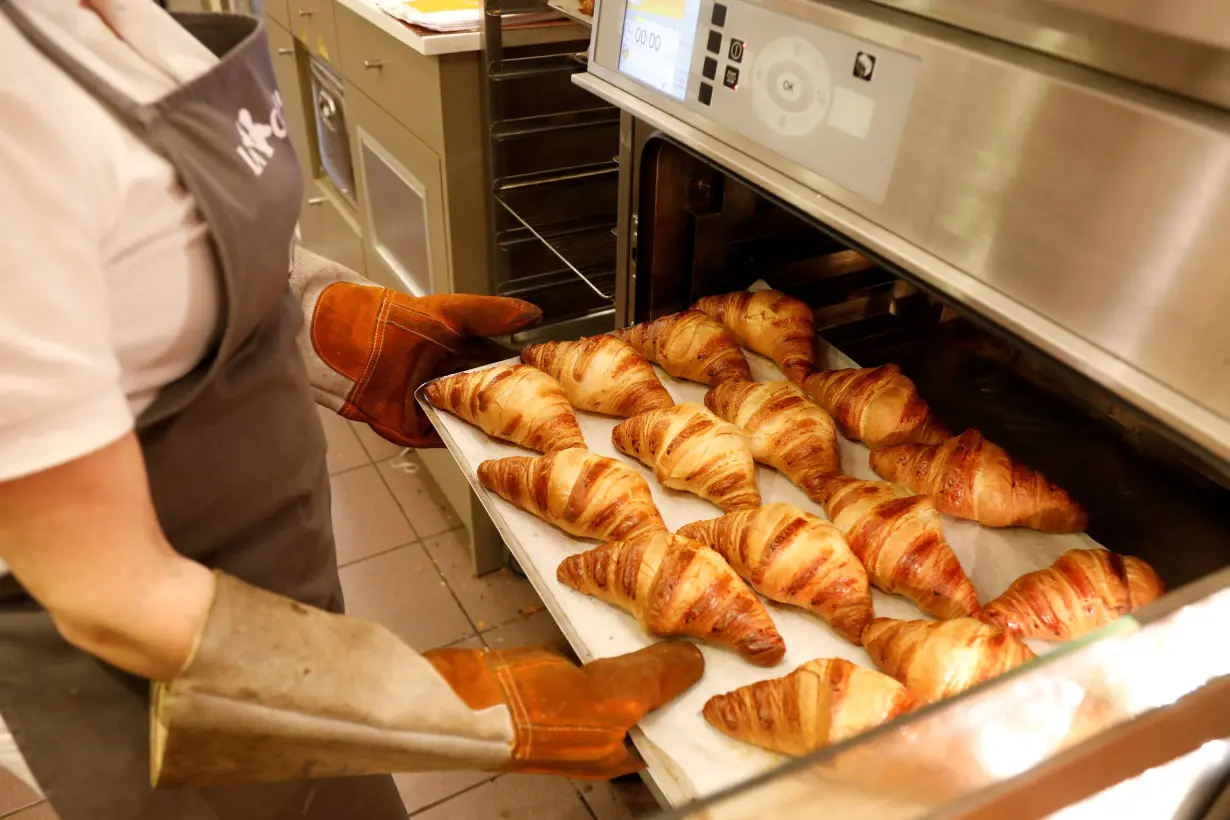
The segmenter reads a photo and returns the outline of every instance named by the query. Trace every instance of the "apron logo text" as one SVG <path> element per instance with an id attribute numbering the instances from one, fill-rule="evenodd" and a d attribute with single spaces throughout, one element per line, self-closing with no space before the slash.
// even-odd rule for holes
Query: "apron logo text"
<path id="1" fill-rule="evenodd" d="M 275 153 L 275 145 L 271 143 L 271 137 L 283 140 L 287 137 L 287 125 L 284 117 L 282 98 L 276 90 L 273 94 L 273 106 L 270 112 L 268 123 L 257 121 L 248 109 L 244 108 L 239 111 L 236 122 L 236 127 L 241 144 L 236 147 L 236 151 L 256 176 L 260 176 Z"/>

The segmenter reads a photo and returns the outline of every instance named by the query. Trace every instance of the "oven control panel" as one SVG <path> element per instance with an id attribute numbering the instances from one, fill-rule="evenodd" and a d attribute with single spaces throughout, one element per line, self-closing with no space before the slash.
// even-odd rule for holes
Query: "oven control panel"
<path id="1" fill-rule="evenodd" d="M 909 108 L 920 62 L 917 57 L 741 0 L 626 0 L 618 70 L 674 98 L 690 110 L 874 202 L 884 201 Z"/>

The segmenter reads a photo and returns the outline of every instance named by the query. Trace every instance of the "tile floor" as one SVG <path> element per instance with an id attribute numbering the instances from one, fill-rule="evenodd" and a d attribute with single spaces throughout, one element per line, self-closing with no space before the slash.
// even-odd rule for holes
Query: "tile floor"
<path id="1" fill-rule="evenodd" d="M 548 643 L 566 650 L 568 645 L 528 582 L 506 570 L 475 579 L 459 522 L 424 469 L 414 470 L 415 459 L 360 425 L 353 425 L 331 413 L 322 413 L 329 445 L 328 462 L 333 484 L 333 511 L 342 581 L 350 614 L 384 623 L 418 651 L 445 645 L 499 648 Z M 658 806 L 636 776 L 609 783 L 592 783 L 540 776 L 462 772 L 399 775 L 395 778 L 410 817 L 423 820 L 618 820 L 655 814 Z M 56 820 L 55 813 L 15 779 L 0 770 L 0 820 Z"/>

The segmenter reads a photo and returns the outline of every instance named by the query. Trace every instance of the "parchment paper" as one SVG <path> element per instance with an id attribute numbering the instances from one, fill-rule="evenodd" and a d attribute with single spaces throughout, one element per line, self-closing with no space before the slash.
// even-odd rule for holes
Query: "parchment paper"
<path id="1" fill-rule="evenodd" d="M 865 652 L 836 635 L 821 618 L 800 610 L 766 601 L 788 650 L 778 667 L 762 668 L 749 664 L 727 649 L 701 645 L 707 663 L 704 678 L 688 693 L 644 721 L 632 736 L 649 762 L 653 778 L 673 804 L 716 792 L 783 763 L 784 757 L 731 739 L 708 726 L 700 712 L 707 698 L 762 679 L 782 676 L 809 660 L 836 656 L 875 669 Z M 583 661 L 635 651 L 653 642 L 630 615 L 562 585 L 556 579 L 556 568 L 566 556 L 590 549 L 599 542 L 574 538 L 484 490 L 476 478 L 477 465 L 484 460 L 534 453 L 492 438 L 450 414 L 433 409 L 419 391 L 419 399 L 537 591 Z M 1048 566 L 1068 549 L 1098 547 L 1087 535 L 1052 535 L 1021 529 L 995 530 L 944 515 L 945 534 L 985 604 L 1000 593 L 1019 575 Z M 644 474 L 667 526 L 673 531 L 691 522 L 719 517 L 723 511 L 698 497 L 661 487 L 648 467 L 614 450 L 610 432 L 620 420 L 576 411 L 589 450 L 621 461 Z M 763 503 L 786 502 L 827 519 L 823 509 L 776 470 L 758 465 L 757 476 Z M 843 473 L 865 479 L 879 480 L 868 464 L 868 447 L 838 437 Z M 926 617 L 909 600 L 872 589 L 875 615 L 908 620 Z M 675 379 L 657 368 L 660 379 L 676 402 L 702 402 L 707 386 Z M 755 381 L 769 381 L 783 378 L 773 362 L 746 350 Z M 817 370 L 858 366 L 843 354 L 821 341 Z M 1052 648 L 1046 642 L 1029 642 L 1039 655 Z"/>

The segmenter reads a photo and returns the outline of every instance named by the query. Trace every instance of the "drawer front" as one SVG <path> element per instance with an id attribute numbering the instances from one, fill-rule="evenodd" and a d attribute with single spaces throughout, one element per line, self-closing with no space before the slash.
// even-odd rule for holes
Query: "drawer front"
<path id="1" fill-rule="evenodd" d="M 441 108 L 439 67 L 437 59 L 424 56 L 339 4 L 336 9 L 337 28 L 341 54 L 341 72 L 350 83 L 357 86 L 378 105 L 440 155 L 444 155 L 443 117 Z"/>
<path id="2" fill-rule="evenodd" d="M 345 211 L 336 195 L 318 181 L 308 184 L 299 222 L 301 242 L 305 248 L 362 274 L 365 270 L 363 243 L 359 228 Z"/>
<path id="3" fill-rule="evenodd" d="M 352 148 L 359 168 L 360 211 L 368 276 L 381 284 L 414 295 L 452 291 L 446 230 L 447 222 L 440 161 L 435 152 L 361 92 L 352 88 L 348 101 L 352 125 Z"/>
<path id="4" fill-rule="evenodd" d="M 334 0 L 287 0 L 291 32 L 303 45 L 308 52 L 338 67 L 338 44 Z"/>
<path id="5" fill-rule="evenodd" d="M 295 40 L 287 30 L 272 24 L 268 29 L 269 44 L 273 60 L 275 74 L 284 107 L 284 114 L 291 142 L 306 180 L 311 177 L 311 163 L 310 142 L 308 136 L 313 121 L 306 116 L 303 98 L 303 86 L 299 72 L 299 62 Z"/>
<path id="6" fill-rule="evenodd" d="M 284 28 L 289 29 L 289 23 L 288 0 L 263 0 L 261 7 L 262 14 L 270 21 L 275 22 Z"/>

